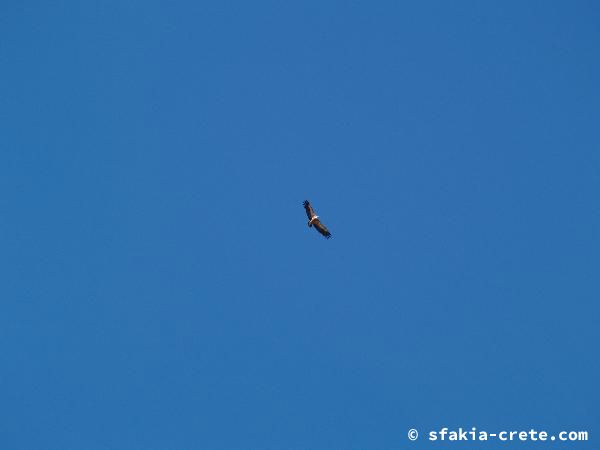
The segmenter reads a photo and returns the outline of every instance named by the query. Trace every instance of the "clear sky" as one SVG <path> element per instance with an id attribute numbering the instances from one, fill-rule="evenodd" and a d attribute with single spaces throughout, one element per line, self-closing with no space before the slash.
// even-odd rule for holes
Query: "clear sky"
<path id="1" fill-rule="evenodd" d="M 557 448 L 593 448 L 600 438 L 600 327 L 600 8 L 596 2 L 202 1 L 3 1 L 0 15 L 0 448 L 10 450 L 314 449 L 319 450 L 449 448 L 450 444 L 427 442 L 425 432 L 447 426 L 488 430 L 588 430 L 592 443 L 552 445 Z M 328 242 L 310 228 L 301 203 L 308 198 L 334 236 Z M 549 449 L 550 443 L 490 444 L 486 448 Z M 414 426 L 423 436 L 411 444 L 405 433 Z M 484 448 L 468 442 L 451 448 Z"/>

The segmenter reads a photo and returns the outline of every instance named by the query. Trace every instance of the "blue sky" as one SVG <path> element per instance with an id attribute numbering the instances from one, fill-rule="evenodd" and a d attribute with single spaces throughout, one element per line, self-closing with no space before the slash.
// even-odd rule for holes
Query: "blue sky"
<path id="1" fill-rule="evenodd" d="M 474 426 L 481 430 L 588 430 L 592 442 L 554 446 L 587 449 L 598 438 L 600 269 L 600 88 L 600 10 L 595 2 L 347 2 L 206 1 L 4 2 L 0 8 L 0 249 L 0 447 L 8 449 L 385 449 L 446 447 L 423 439 L 428 430 Z M 307 227 L 301 201 L 309 199 L 334 236 L 329 242 Z M 485 448 L 547 448 L 550 443 L 489 444 Z M 405 434 L 414 426 L 423 436 L 411 444 Z M 466 443 L 452 448 L 474 448 L 480 444 Z"/>

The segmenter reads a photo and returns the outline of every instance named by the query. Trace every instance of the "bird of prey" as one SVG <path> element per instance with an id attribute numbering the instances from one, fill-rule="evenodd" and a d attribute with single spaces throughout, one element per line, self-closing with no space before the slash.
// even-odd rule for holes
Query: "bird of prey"
<path id="1" fill-rule="evenodd" d="M 317 231 L 321 234 L 327 239 L 331 238 L 331 234 L 326 227 L 322 224 L 311 205 L 307 200 L 302 203 L 309 219 L 308 223 L 308 227 L 314 226 Z"/>

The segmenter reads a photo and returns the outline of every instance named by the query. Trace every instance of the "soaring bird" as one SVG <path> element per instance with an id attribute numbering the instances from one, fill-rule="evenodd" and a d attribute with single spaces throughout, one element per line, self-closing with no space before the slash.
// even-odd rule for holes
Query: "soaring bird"
<path id="1" fill-rule="evenodd" d="M 322 224 L 311 205 L 307 200 L 302 203 L 309 219 L 308 223 L 308 227 L 314 226 L 317 231 L 321 234 L 327 239 L 331 238 L 331 234 L 326 227 Z"/>

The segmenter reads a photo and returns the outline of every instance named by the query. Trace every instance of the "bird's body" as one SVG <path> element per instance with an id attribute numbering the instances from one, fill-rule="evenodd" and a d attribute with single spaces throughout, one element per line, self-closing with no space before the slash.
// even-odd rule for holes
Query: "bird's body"
<path id="1" fill-rule="evenodd" d="M 321 222 L 318 215 L 317 215 L 312 207 L 308 201 L 304 201 L 303 205 L 309 219 L 308 224 L 309 228 L 314 226 L 316 230 L 326 238 L 328 239 L 331 238 L 331 234 L 325 226 Z"/>

